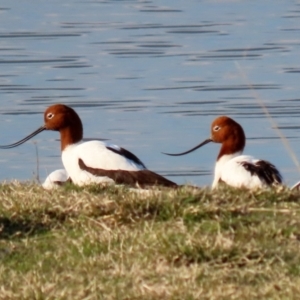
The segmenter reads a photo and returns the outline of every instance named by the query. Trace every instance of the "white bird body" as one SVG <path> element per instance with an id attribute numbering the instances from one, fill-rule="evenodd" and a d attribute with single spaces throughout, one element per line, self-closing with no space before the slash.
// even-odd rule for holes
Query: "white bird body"
<path id="1" fill-rule="evenodd" d="M 51 190 L 51 189 L 55 189 L 59 187 L 68 181 L 69 177 L 67 172 L 63 169 L 58 169 L 49 174 L 42 185 L 44 189 Z"/>
<path id="2" fill-rule="evenodd" d="M 78 185 L 84 185 L 94 183 L 100 183 L 113 184 L 114 180 L 106 176 L 95 176 L 89 172 L 80 168 L 78 162 L 80 158 L 87 166 L 91 166 L 95 169 L 112 170 L 117 170 L 136 171 L 146 169 L 143 165 L 137 163 L 117 153 L 121 151 L 121 148 L 115 145 L 110 145 L 104 142 L 98 141 L 90 141 L 88 142 L 78 143 L 67 146 L 62 152 L 62 159 L 64 166 L 69 174 L 72 174 L 72 181 Z M 115 152 L 108 149 L 115 149 Z"/>
<path id="3" fill-rule="evenodd" d="M 219 182 L 222 181 L 231 186 L 239 188 L 245 187 L 251 189 L 261 188 L 266 184 L 256 174 L 252 174 L 242 165 L 245 163 L 255 165 L 259 160 L 251 156 L 245 155 L 237 155 L 239 156 L 231 155 L 223 155 L 217 162 L 215 168 L 215 174 L 213 183 L 211 188 L 216 188 Z"/>

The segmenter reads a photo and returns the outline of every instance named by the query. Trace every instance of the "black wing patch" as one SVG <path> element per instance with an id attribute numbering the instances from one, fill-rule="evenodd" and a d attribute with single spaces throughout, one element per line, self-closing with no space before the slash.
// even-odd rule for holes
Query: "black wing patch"
<path id="1" fill-rule="evenodd" d="M 255 164 L 247 162 L 242 162 L 240 163 L 246 170 L 250 172 L 252 176 L 254 175 L 258 176 L 261 180 L 265 182 L 266 185 L 272 185 L 281 184 L 282 182 L 282 176 L 279 171 L 278 171 L 274 165 L 267 161 L 262 160 L 258 160 Z"/>
<path id="2" fill-rule="evenodd" d="M 146 167 L 143 163 L 139 158 L 129 151 L 125 149 L 120 147 L 119 149 L 113 148 L 115 147 L 106 146 L 107 149 L 112 151 L 127 158 L 127 159 L 131 160 L 137 164 L 141 165 L 142 167 L 146 169 Z"/>
<path id="3" fill-rule="evenodd" d="M 177 184 L 167 179 L 162 176 L 151 171 L 146 169 L 142 170 L 135 171 L 117 170 L 113 170 L 97 169 L 86 166 L 81 158 L 78 162 L 81 169 L 86 171 L 96 176 L 105 176 L 110 178 L 114 180 L 116 184 L 124 184 L 136 187 L 137 185 L 141 187 L 153 186 L 158 185 L 158 186 L 173 187 L 177 187 Z"/>

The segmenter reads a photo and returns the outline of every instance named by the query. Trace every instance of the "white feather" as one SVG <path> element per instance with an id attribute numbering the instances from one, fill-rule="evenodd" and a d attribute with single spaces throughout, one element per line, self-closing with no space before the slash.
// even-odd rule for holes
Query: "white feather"
<path id="1" fill-rule="evenodd" d="M 252 156 L 244 155 L 232 154 L 234 155 L 224 155 L 217 161 L 215 169 L 215 175 L 212 187 L 215 188 L 217 185 L 220 179 L 230 186 L 237 187 L 246 187 L 250 189 L 262 188 L 266 184 L 256 175 L 252 175 L 250 171 L 246 170 L 241 164 L 242 162 L 246 162 L 251 164 L 255 164 L 258 160 L 253 158 Z"/>
<path id="2" fill-rule="evenodd" d="M 82 159 L 85 165 L 92 168 L 110 170 L 118 170 L 137 171 L 145 168 L 144 167 L 125 157 L 106 148 L 108 146 L 120 151 L 119 147 L 115 145 L 110 145 L 100 141 L 90 141 L 82 143 L 74 144 L 67 146 L 62 153 L 62 160 L 65 168 L 75 184 L 82 185 L 93 183 L 114 183 L 114 181 L 107 177 L 103 177 L 95 176 L 86 171 L 81 170 L 78 163 L 79 159 Z"/>
<path id="3" fill-rule="evenodd" d="M 69 177 L 67 173 L 64 169 L 58 169 L 49 174 L 49 175 L 46 179 L 42 185 L 43 187 L 44 188 L 48 190 L 58 188 L 59 186 L 60 185 L 55 182 L 59 182 L 63 183 L 67 181 Z"/>

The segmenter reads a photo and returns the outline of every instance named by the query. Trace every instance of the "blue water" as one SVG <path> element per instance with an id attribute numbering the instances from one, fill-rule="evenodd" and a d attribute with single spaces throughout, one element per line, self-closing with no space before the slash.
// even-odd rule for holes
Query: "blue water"
<path id="1" fill-rule="evenodd" d="M 5 145 L 19 140 L 43 124 L 43 110 L 54 103 L 62 103 L 72 106 L 82 118 L 86 138 L 105 138 L 135 153 L 149 168 L 179 183 L 193 183 L 199 185 L 209 185 L 212 181 L 212 174 L 219 145 L 210 144 L 189 155 L 175 158 L 164 156 L 161 152 L 179 152 L 189 149 L 208 137 L 211 120 L 220 115 L 229 115 L 243 126 L 248 138 L 245 153 L 273 162 L 282 172 L 288 185 L 300 179 L 299 171 L 278 134 L 282 134 L 296 155 L 300 157 L 300 106 L 299 76 L 300 72 L 300 4 L 295 1 L 154 1 L 72 1 L 9 1 L 2 0 L 0 4 L 0 127 L 0 144 Z M 52 171 L 61 167 L 59 136 L 57 132 L 44 132 L 20 147 L 0 152 L 1 171 L 0 180 L 30 180 L 38 177 L 42 180 Z M 274 125 L 279 126 L 279 133 L 275 130 Z"/>

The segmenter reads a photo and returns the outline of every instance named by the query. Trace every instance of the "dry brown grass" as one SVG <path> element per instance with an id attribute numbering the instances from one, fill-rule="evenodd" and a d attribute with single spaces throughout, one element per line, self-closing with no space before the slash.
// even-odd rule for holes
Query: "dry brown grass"
<path id="1" fill-rule="evenodd" d="M 13 183 L 0 185 L 0 256 L 1 260 L 0 273 L 0 299 L 298 299 L 300 292 L 300 194 L 285 189 L 254 192 L 226 189 L 220 191 L 181 189 L 177 191 L 164 190 L 144 196 L 122 188 L 106 188 L 92 187 L 81 189 L 71 186 L 52 192 L 45 191 L 37 185 Z"/>

